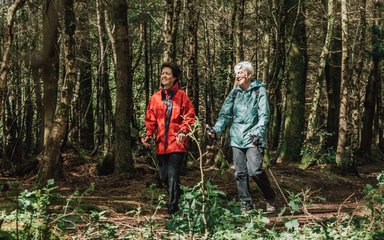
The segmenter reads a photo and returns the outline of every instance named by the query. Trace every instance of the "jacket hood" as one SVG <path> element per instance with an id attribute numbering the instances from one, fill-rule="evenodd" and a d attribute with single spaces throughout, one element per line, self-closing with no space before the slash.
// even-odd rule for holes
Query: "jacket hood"
<path id="1" fill-rule="evenodd" d="M 266 84 L 265 84 L 259 80 L 255 79 L 253 79 L 252 78 L 251 83 L 247 90 L 245 91 L 249 91 L 255 89 L 253 88 L 266 87 Z M 241 87 L 239 85 L 235 88 L 242 91 Z"/>

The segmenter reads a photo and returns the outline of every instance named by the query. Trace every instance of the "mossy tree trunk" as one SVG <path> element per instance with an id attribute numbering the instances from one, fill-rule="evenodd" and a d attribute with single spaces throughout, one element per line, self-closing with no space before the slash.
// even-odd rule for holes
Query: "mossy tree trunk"
<path id="1" fill-rule="evenodd" d="M 279 153 L 279 160 L 283 162 L 300 162 L 301 158 L 301 150 L 304 138 L 303 134 L 305 125 L 305 94 L 308 64 L 307 53 L 307 45 L 305 19 L 304 15 L 305 11 L 303 2 L 296 0 L 287 0 L 285 3 L 285 9 L 290 9 L 287 13 L 287 33 L 292 34 L 287 36 L 288 43 L 287 68 L 287 79 L 286 86 L 287 90 L 286 103 L 286 115 L 284 125 L 284 134 L 282 138 L 282 144 Z"/>
<path id="2" fill-rule="evenodd" d="M 60 100 L 57 108 L 57 114 L 54 121 L 51 132 L 47 139 L 45 149 L 41 161 L 37 180 L 39 186 L 44 186 L 49 179 L 55 179 L 57 180 L 63 177 L 62 166 L 61 147 L 67 135 L 70 108 L 73 97 L 73 92 L 77 82 L 75 47 L 75 40 L 74 38 L 76 26 L 76 18 L 73 9 L 73 0 L 63 0 L 64 14 L 64 33 L 63 37 L 64 47 L 65 75 L 61 91 Z"/>

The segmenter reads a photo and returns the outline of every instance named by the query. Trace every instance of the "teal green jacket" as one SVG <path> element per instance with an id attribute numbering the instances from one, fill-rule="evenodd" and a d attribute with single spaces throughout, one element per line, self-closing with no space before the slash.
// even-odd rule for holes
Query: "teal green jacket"
<path id="1" fill-rule="evenodd" d="M 266 132 L 269 119 L 269 102 L 265 84 L 258 80 L 252 80 L 250 85 L 247 90 L 243 91 L 239 85 L 231 91 L 225 100 L 219 114 L 218 120 L 217 121 L 213 128 L 216 132 L 218 138 L 224 130 L 228 123 L 232 120 L 232 125 L 230 129 L 230 136 L 231 140 L 230 144 L 232 147 L 245 148 L 253 147 L 251 135 L 256 135 L 262 141 L 262 147 L 265 147 L 266 143 Z"/>

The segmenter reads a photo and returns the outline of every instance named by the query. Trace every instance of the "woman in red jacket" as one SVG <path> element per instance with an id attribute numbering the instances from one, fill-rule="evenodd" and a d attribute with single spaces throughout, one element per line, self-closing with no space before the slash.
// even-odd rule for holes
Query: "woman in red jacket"
<path id="1" fill-rule="evenodd" d="M 173 215 L 178 209 L 178 202 L 180 194 L 180 183 L 179 179 L 181 166 L 187 149 L 187 135 L 195 121 L 195 112 L 192 104 L 189 98 L 185 92 L 179 88 L 178 82 L 181 76 L 181 70 L 177 64 L 170 62 L 164 62 L 161 67 L 161 89 L 151 96 L 147 109 L 145 118 L 146 134 L 141 140 L 145 147 L 150 147 L 151 140 L 155 134 L 156 151 L 159 168 L 159 174 L 160 178 L 168 187 L 169 198 L 168 205 L 168 213 Z"/>

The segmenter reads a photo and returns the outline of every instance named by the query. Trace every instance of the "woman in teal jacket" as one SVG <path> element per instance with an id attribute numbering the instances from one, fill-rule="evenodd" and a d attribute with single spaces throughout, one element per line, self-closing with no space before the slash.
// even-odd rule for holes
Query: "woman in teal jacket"
<path id="1" fill-rule="evenodd" d="M 257 80 L 253 79 L 254 71 L 252 65 L 248 60 L 237 64 L 234 68 L 237 87 L 232 90 L 226 98 L 220 111 L 218 119 L 213 128 L 208 128 L 209 137 L 214 138 L 218 137 L 222 132 L 228 123 L 232 120 L 232 125 L 230 129 L 230 142 L 233 152 L 233 160 L 235 167 L 235 175 L 240 202 L 243 211 L 251 209 L 252 203 L 252 198 L 249 189 L 248 176 L 253 178 L 262 192 L 267 202 L 266 212 L 274 212 L 275 208 L 272 204 L 275 199 L 275 193 L 271 186 L 267 175 L 262 168 L 263 158 L 263 152 L 266 145 L 265 136 L 267 127 L 269 120 L 269 102 L 265 84 Z"/>

